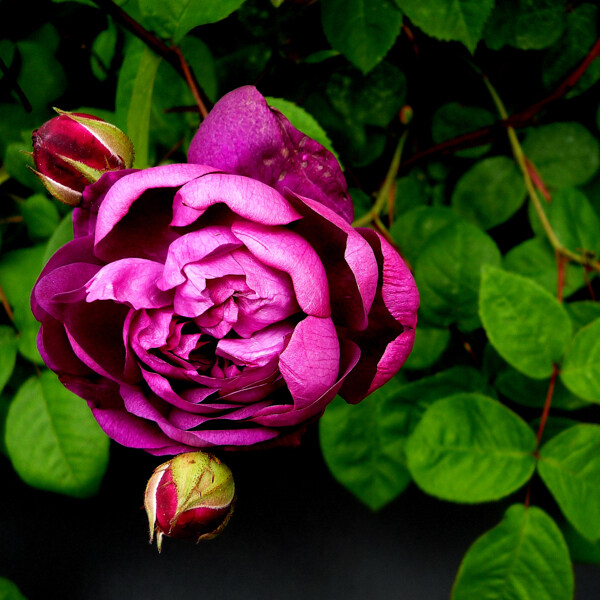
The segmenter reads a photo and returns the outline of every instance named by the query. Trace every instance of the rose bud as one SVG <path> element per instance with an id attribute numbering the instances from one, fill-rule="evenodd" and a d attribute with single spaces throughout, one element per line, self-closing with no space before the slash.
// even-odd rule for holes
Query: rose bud
<path id="1" fill-rule="evenodd" d="M 195 538 L 197 541 L 211 539 L 219 535 L 226 525 L 232 513 L 235 493 L 233 476 L 229 468 L 212 455 L 200 451 L 181 454 L 157 467 L 147 485 L 144 502 L 149 521 L 151 543 L 156 532 L 158 550 L 161 550 L 163 536 L 178 538 Z"/>
<path id="2" fill-rule="evenodd" d="M 128 168 L 132 165 L 134 152 L 131 140 L 115 126 L 95 116 L 79 113 L 71 113 L 55 109 L 60 115 L 48 121 L 33 133 L 33 159 L 37 170 L 34 170 L 50 194 L 62 202 L 74 206 L 80 204 L 83 189 L 88 185 L 97 181 L 104 172 Z"/>

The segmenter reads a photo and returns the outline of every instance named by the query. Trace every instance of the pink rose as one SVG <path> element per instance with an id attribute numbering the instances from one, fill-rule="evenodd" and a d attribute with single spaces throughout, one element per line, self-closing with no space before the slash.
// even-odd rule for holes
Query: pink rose
<path id="1" fill-rule="evenodd" d="M 83 202 L 74 212 L 75 239 L 59 250 L 47 264 L 34 288 L 31 307 L 41 324 L 39 351 L 67 388 L 85 398 L 104 431 L 119 443 L 158 454 L 173 454 L 212 446 L 239 447 L 296 442 L 306 424 L 319 416 L 337 393 L 354 404 L 388 381 L 406 360 L 414 340 L 418 295 L 412 276 L 397 252 L 375 230 L 351 228 L 352 206 L 341 169 L 331 153 L 296 129 L 252 87 L 243 87 L 223 97 L 204 121 L 190 146 L 189 163 L 107 173 L 83 191 Z"/>

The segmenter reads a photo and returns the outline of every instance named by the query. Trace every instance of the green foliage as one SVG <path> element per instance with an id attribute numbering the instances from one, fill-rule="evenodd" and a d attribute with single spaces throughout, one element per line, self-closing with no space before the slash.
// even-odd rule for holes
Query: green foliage
<path id="1" fill-rule="evenodd" d="M 498 499 L 511 493 L 526 483 L 534 472 L 535 462 L 533 453 L 536 443 L 534 432 L 517 415 L 495 400 L 479 394 L 458 394 L 436 401 L 426 412 L 408 441 L 406 449 L 408 468 L 416 483 L 427 493 L 445 500 L 467 503 L 484 502 Z"/>
<path id="2" fill-rule="evenodd" d="M 470 548 L 463 560 L 451 596 L 452 600 L 468 600 L 476 598 L 485 598 L 489 600 L 570 600 L 573 596 L 574 584 L 567 545 L 556 523 L 540 508 L 516 504 L 510 506 L 500 524 L 479 538 Z"/>
<path id="3" fill-rule="evenodd" d="M 96 492 L 108 463 L 109 440 L 99 427 L 85 404 L 76 396 L 63 387 L 54 374 L 44 370 L 40 377 L 28 379 L 19 389 L 11 405 L 7 416 L 5 437 L 7 449 L 13 465 L 23 480 L 33 487 L 58 492 L 77 497 L 87 497 Z"/>
<path id="4" fill-rule="evenodd" d="M 520 207 L 525 199 L 525 190 L 522 177 L 514 162 L 504 156 L 496 156 L 479 161 L 459 179 L 452 195 L 451 203 L 456 212 L 466 219 L 487 230 L 508 220 Z"/>
<path id="5" fill-rule="evenodd" d="M 357 67 L 364 73 L 371 71 L 376 64 L 380 62 L 393 45 L 400 32 L 402 21 L 402 14 L 391 0 L 322 0 L 322 18 L 324 31 L 332 46 L 343 54 Z M 342 12 L 346 15 L 344 19 L 339 19 Z"/>
<path id="6" fill-rule="evenodd" d="M 538 466 L 539 474 L 550 490 L 565 516 L 581 535 L 592 541 L 600 540 L 600 496 L 598 492 L 600 485 L 600 425 L 579 424 L 567 429 L 542 446 Z"/>
<path id="7" fill-rule="evenodd" d="M 465 503 L 490 502 L 516 494 L 502 521 L 476 541 L 463 560 L 452 593 L 453 600 L 566 600 L 573 597 L 572 560 L 600 564 L 600 430 L 597 407 L 600 402 L 600 159 L 599 60 L 597 3 L 560 0 L 325 0 L 315 2 L 245 0 L 133 0 L 116 2 L 165 47 L 148 46 L 92 1 L 54 2 L 33 19 L 22 18 L 0 38 L 0 115 L 0 313 L 0 452 L 6 453 L 4 481 L 19 477 L 36 488 L 82 497 L 96 492 L 107 464 L 108 443 L 83 401 L 66 390 L 43 366 L 36 344 L 38 325 L 30 311 L 30 291 L 45 262 L 73 236 L 71 209 L 51 201 L 30 169 L 31 131 L 53 116 L 52 106 L 94 114 L 116 123 L 134 139 L 137 168 L 182 161 L 201 118 L 188 82 L 174 66 L 174 46 L 191 69 L 209 106 L 234 87 L 253 84 L 300 130 L 335 152 L 344 168 L 357 219 L 390 237 L 414 273 L 421 299 L 414 348 L 400 373 L 358 405 L 348 405 L 338 398 L 329 405 L 318 427 L 323 457 L 334 478 L 373 512 L 393 503 L 413 479 L 419 490 L 444 500 Z M 0 597 L 23 598 L 13 584 L 0 578 Z M 392 154 L 402 139 L 400 169 L 390 169 Z M 551 517 L 560 509 L 567 521 L 560 524 L 570 551 Z M 536 470 L 552 499 L 529 483 Z"/>
<path id="8" fill-rule="evenodd" d="M 494 5 L 493 0 L 395 0 L 397 5 L 402 9 L 411 21 L 429 35 L 442 40 L 456 40 L 462 42 L 472 53 L 481 38 L 483 27 Z"/>
<path id="9" fill-rule="evenodd" d="M 501 356 L 511 365 L 529 377 L 541 379 L 551 376 L 553 364 L 558 363 L 563 354 L 571 336 L 571 324 L 565 309 L 556 299 L 534 282 L 523 277 L 492 267 L 487 267 L 483 269 L 480 294 L 480 311 L 481 321 L 491 343 Z"/>
<path id="10" fill-rule="evenodd" d="M 403 450 L 410 421 L 411 404 L 404 405 L 404 409 L 394 406 L 394 401 L 402 384 L 395 378 L 384 388 L 371 395 L 368 400 L 354 407 L 349 406 L 339 398 L 329 405 L 320 423 L 321 448 L 326 462 L 332 472 L 352 493 L 373 510 L 377 510 L 394 498 L 407 486 L 411 479 L 405 464 Z"/>
<path id="11" fill-rule="evenodd" d="M 3 577 L 0 577 L 0 599 L 5 600 L 26 600 L 25 596 L 22 595 L 18 587 L 11 581 Z"/>

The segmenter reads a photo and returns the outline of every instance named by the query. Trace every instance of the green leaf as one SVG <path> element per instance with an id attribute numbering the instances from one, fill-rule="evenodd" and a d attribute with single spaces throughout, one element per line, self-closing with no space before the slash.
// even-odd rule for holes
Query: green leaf
<path id="1" fill-rule="evenodd" d="M 90 58 L 91 66 L 93 73 L 100 81 L 105 81 L 110 71 L 111 64 L 114 57 L 117 43 L 117 30 L 112 20 L 109 20 L 107 29 L 99 33 L 92 45 L 92 50 Z"/>
<path id="2" fill-rule="evenodd" d="M 372 70 L 384 57 L 393 45 L 400 32 L 402 24 L 402 14 L 391 0 L 322 0 L 322 21 L 324 32 L 333 48 L 344 54 L 347 58 L 365 74 Z"/>
<path id="3" fill-rule="evenodd" d="M 0 393 L 12 375 L 16 360 L 18 344 L 18 339 L 13 328 L 6 325 L 0 325 Z"/>
<path id="4" fill-rule="evenodd" d="M 591 323 L 595 320 L 600 318 L 600 304 L 598 301 L 576 301 L 565 304 L 565 307 L 572 321 L 574 334 L 576 333 L 583 327 Z"/>
<path id="5" fill-rule="evenodd" d="M 475 106 L 467 106 L 454 101 L 443 105 L 435 112 L 432 118 L 432 134 L 434 142 L 438 144 L 442 142 L 493 124 L 495 120 L 494 115 L 486 109 Z M 456 156 L 469 158 L 476 158 L 489 151 L 492 145 L 486 145 L 470 148 L 456 152 Z"/>
<path id="6" fill-rule="evenodd" d="M 149 164 L 149 134 L 153 89 L 158 68 L 162 59 L 151 51 L 147 46 L 137 39 L 132 39 L 127 47 L 124 61 L 120 71 L 117 89 L 116 105 L 117 109 L 116 113 L 117 119 L 132 141 L 135 149 L 135 168 L 146 168 Z"/>
<path id="7" fill-rule="evenodd" d="M 21 66 L 18 77 L 18 83 L 34 109 L 46 109 L 48 104 L 63 94 L 67 86 L 66 76 L 60 62 L 55 58 L 54 54 L 58 46 L 60 39 L 58 32 L 52 24 L 46 23 L 32 34 L 28 39 L 17 42 L 17 47 L 21 60 Z"/>
<path id="8" fill-rule="evenodd" d="M 524 374 L 535 379 L 543 379 L 552 376 L 553 364 L 558 363 L 571 337 L 571 323 L 564 307 L 557 299 L 533 281 L 497 268 L 483 267 L 480 294 L 480 314 L 482 323 L 490 341 L 499 354 L 511 365 Z"/>
<path id="9" fill-rule="evenodd" d="M 401 218 L 395 220 L 390 232 L 394 240 L 401 250 L 403 255 L 410 263 L 414 263 L 420 255 L 425 245 L 447 225 L 460 221 L 460 217 L 452 210 L 443 206 L 424 206 L 412 209 L 403 214 Z"/>
<path id="10" fill-rule="evenodd" d="M 427 493 L 445 500 L 467 503 L 485 502 L 499 499 L 515 491 L 528 481 L 535 469 L 535 458 L 536 436 L 529 426 L 517 415 L 498 402 L 480 394 L 457 394 L 438 401 L 431 405 L 408 440 L 406 448 L 408 468 L 418 486 Z"/>
<path id="11" fill-rule="evenodd" d="M 520 208 L 526 198 L 526 192 L 522 176 L 512 159 L 502 156 L 496 156 L 481 161 L 477 163 L 459 179 L 452 195 L 451 204 L 458 214 L 485 230 L 489 229 L 506 221 Z"/>
<path id="12" fill-rule="evenodd" d="M 515 504 L 508 508 L 501 523 L 479 538 L 469 549 L 462 562 L 452 591 L 451 600 L 571 600 L 573 596 L 574 581 L 568 548 L 557 524 L 540 508 Z"/>
<path id="13" fill-rule="evenodd" d="M 422 249 L 415 263 L 414 273 L 421 299 L 420 312 L 428 322 L 440 326 L 447 326 L 455 322 L 463 330 L 468 331 L 479 327 L 477 308 L 481 266 L 486 265 L 500 265 L 501 255 L 494 241 L 474 225 L 462 221 L 458 221 L 443 228 L 430 238 Z"/>
<path id="14" fill-rule="evenodd" d="M 509 45 L 524 50 L 545 48 L 557 41 L 565 29 L 566 11 L 566 0 L 504 0 L 496 3 L 494 9 L 484 29 L 484 40 L 490 48 L 497 50 L 505 45 Z"/>
<path id="15" fill-rule="evenodd" d="M 292 124 L 296 128 L 309 137 L 317 141 L 337 157 L 337 155 L 333 149 L 331 142 L 325 131 L 313 116 L 305 110 L 292 102 L 281 98 L 266 97 L 268 104 L 282 113 Z"/>
<path id="16" fill-rule="evenodd" d="M 356 405 L 347 405 L 339 396 L 329 405 L 319 424 L 320 442 L 324 458 L 333 475 L 360 500 L 373 510 L 378 510 L 401 493 L 411 480 L 405 464 L 403 449 L 407 433 L 409 411 L 400 404 L 394 402 L 394 398 L 402 384 L 395 378 L 383 387 L 377 390 L 362 402 Z"/>
<path id="17" fill-rule="evenodd" d="M 578 424 L 564 431 L 542 446 L 539 452 L 538 470 L 541 478 L 549 489 L 565 516 L 584 538 L 592 540 L 600 540 L 600 425 Z"/>
<path id="18" fill-rule="evenodd" d="M 429 35 L 442 40 L 455 40 L 464 43 L 469 50 L 473 53 L 481 37 L 484 25 L 494 6 L 494 0 L 396 0 L 396 4 L 403 10 L 411 21 Z"/>
<path id="19" fill-rule="evenodd" d="M 396 179 L 395 186 L 394 219 L 403 219 L 402 215 L 416 207 L 426 205 L 428 201 L 428 188 L 424 174 L 414 168 L 407 176 Z"/>
<path id="20" fill-rule="evenodd" d="M 23 596 L 18 587 L 11 581 L 3 577 L 0 577 L 0 600 L 26 600 L 25 596 Z"/>
<path id="21" fill-rule="evenodd" d="M 580 329 L 574 338 L 566 354 L 560 373 L 561 380 L 571 392 L 591 402 L 600 403 L 600 318 Z"/>
<path id="22" fill-rule="evenodd" d="M 34 242 L 46 239 L 51 236 L 58 225 L 60 218 L 58 211 L 54 202 L 43 195 L 39 194 L 32 195 L 24 202 L 20 206 L 21 213 L 26 226 L 27 226 L 29 236 Z"/>
<path id="23" fill-rule="evenodd" d="M 589 564 L 600 565 L 600 540 L 593 542 L 582 536 L 567 520 L 560 524 L 569 549 L 572 560 L 576 563 L 585 563 Z"/>
<path id="24" fill-rule="evenodd" d="M 20 335 L 19 346 L 19 352 L 28 359 L 39 364 L 44 364 L 37 349 L 36 338 L 39 325 L 31 313 L 30 304 L 30 295 L 34 284 L 42 268 L 42 259 L 44 252 L 44 245 L 38 245 L 33 247 L 20 249 L 4 254 L 0 263 L 0 284 L 14 313 L 14 323 Z"/>
<path id="25" fill-rule="evenodd" d="M 442 329 L 424 326 L 420 323 L 415 333 L 415 339 L 412 351 L 404 365 L 404 369 L 423 369 L 432 366 L 440 357 L 448 345 L 450 338 L 450 333 L 448 329 Z"/>
<path id="26" fill-rule="evenodd" d="M 600 219 L 585 194 L 576 188 L 562 188 L 553 193 L 551 202 L 542 204 L 543 209 L 560 243 L 573 252 L 591 251 L 600 257 L 600 238 L 597 233 L 600 229 Z M 536 212 L 531 204 L 529 210 L 530 223 L 536 235 L 545 239 L 546 235 Z"/>
<path id="27" fill-rule="evenodd" d="M 88 497 L 96 492 L 106 469 L 108 461 L 109 440 L 97 424 L 85 402 L 63 387 L 52 372 L 43 371 L 40 378 L 31 378 L 22 385 L 10 406 L 6 424 L 6 445 L 14 468 L 25 482 L 34 487 L 77 497 Z"/>
<path id="28" fill-rule="evenodd" d="M 73 234 L 72 211 L 69 211 L 63 218 L 48 241 L 45 248 L 42 264 L 45 264 L 56 251 L 64 245 L 73 239 Z"/>
<path id="29" fill-rule="evenodd" d="M 537 408 L 543 408 L 551 379 L 533 379 L 523 374 L 512 367 L 508 367 L 500 373 L 495 381 L 495 385 L 498 391 L 512 401 L 525 406 Z M 555 384 L 552 400 L 552 408 L 566 410 L 576 410 L 588 406 L 589 402 L 571 393 L 559 379 Z"/>
<path id="30" fill-rule="evenodd" d="M 349 188 L 348 192 L 349 192 L 353 201 L 354 211 L 354 219 L 357 219 L 367 214 L 373 207 L 373 198 L 360 189 L 358 188 Z"/>
<path id="31" fill-rule="evenodd" d="M 577 6 L 572 10 L 567 11 L 565 17 L 566 29 L 564 34 L 546 53 L 540 70 L 544 84 L 549 88 L 553 88 L 563 80 L 581 63 L 596 41 L 598 34 L 598 6 L 588 2 Z M 600 61 L 596 60 L 591 63 L 569 95 L 573 95 L 583 92 L 600 79 Z"/>
<path id="32" fill-rule="evenodd" d="M 503 267 L 508 271 L 516 273 L 536 282 L 550 293 L 556 295 L 558 282 L 556 256 L 551 246 L 545 238 L 537 237 L 525 241 L 514 247 L 504 256 Z M 563 291 L 564 297 L 568 297 L 586 284 L 583 267 L 569 262 L 565 267 L 565 275 Z"/>
<path id="33" fill-rule="evenodd" d="M 600 165 L 600 146 L 597 139 L 582 125 L 576 122 L 556 122 L 529 130 L 522 145 L 523 151 L 536 167 L 542 179 L 547 186 L 556 188 L 577 186 L 585 183 L 592 178 Z"/>
<path id="34" fill-rule="evenodd" d="M 217 73 L 214 59 L 208 46 L 197 37 L 191 35 L 185 37 L 181 42 L 180 47 L 189 65 L 193 70 L 195 75 L 207 97 L 213 102 L 217 100 L 218 88 Z"/>
<path id="35" fill-rule="evenodd" d="M 163 38 L 170 38 L 176 45 L 190 31 L 196 27 L 219 21 L 228 16 L 243 4 L 244 0 L 171 0 L 167 2 L 160 0 L 138 0 L 140 10 L 146 26 Z"/>

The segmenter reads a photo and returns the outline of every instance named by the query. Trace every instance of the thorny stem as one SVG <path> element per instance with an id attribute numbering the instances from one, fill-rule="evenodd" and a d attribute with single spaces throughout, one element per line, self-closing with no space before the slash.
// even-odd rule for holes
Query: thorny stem
<path id="1" fill-rule="evenodd" d="M 177 46 L 173 46 L 173 49 L 177 55 L 187 83 L 193 95 L 199 110 L 202 119 L 205 119 L 208 114 L 206 106 L 201 96 L 199 88 L 192 71 L 183 54 Z"/>
<path id="2" fill-rule="evenodd" d="M 536 437 L 536 447 L 534 453 L 537 460 L 538 458 L 538 452 L 550 411 L 557 377 L 559 372 L 557 364 L 553 364 L 553 368 L 549 383 L 547 394 Z M 530 501 L 531 486 L 529 485 L 526 493 L 525 506 L 529 507 Z"/>
<path id="3" fill-rule="evenodd" d="M 569 90 L 573 88 L 593 61 L 600 56 L 600 38 L 598 38 L 583 60 L 555 90 L 552 94 L 516 113 L 503 119 L 500 123 L 463 134 L 452 139 L 442 142 L 412 156 L 404 162 L 403 168 L 407 167 L 428 157 L 438 154 L 453 152 L 461 149 L 473 147 L 491 141 L 494 132 L 500 128 L 514 127 L 516 129 L 526 126 L 541 110 L 546 105 L 564 96 Z"/>
<path id="4" fill-rule="evenodd" d="M 194 75 L 192 70 L 183 57 L 180 50 L 176 46 L 170 47 L 159 38 L 145 28 L 111 0 L 93 0 L 96 5 L 112 17 L 129 31 L 170 64 L 180 76 L 182 76 L 189 85 L 198 106 L 200 114 L 205 118 L 207 110 L 206 107 L 208 100 L 204 94 Z"/>
<path id="5" fill-rule="evenodd" d="M 0 302 L 2 305 L 5 311 L 11 322 L 14 322 L 14 314 L 6 296 L 3 289 L 1 285 L 0 286 Z"/>
<path id="6" fill-rule="evenodd" d="M 507 132 L 514 157 L 522 173 L 528 194 L 548 239 L 555 251 L 564 257 L 572 261 L 590 268 L 600 273 L 600 264 L 593 256 L 588 253 L 579 254 L 568 249 L 559 241 L 548 219 L 538 196 L 528 168 L 527 161 L 513 126 L 507 126 Z M 493 100 L 502 119 L 506 120 L 508 116 L 505 108 L 495 89 L 487 77 L 488 76 L 482 75 L 485 84 Z"/>
<path id="7" fill-rule="evenodd" d="M 378 219 L 384 208 L 390 201 L 390 193 L 393 188 L 400 164 L 403 150 L 408 133 L 405 129 L 399 141 L 393 156 L 387 173 L 383 183 L 378 193 L 374 204 L 371 210 L 366 214 L 354 221 L 353 226 L 357 227 L 369 225 L 373 220 Z"/>

